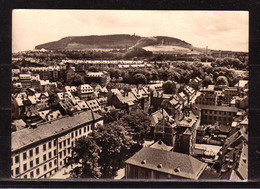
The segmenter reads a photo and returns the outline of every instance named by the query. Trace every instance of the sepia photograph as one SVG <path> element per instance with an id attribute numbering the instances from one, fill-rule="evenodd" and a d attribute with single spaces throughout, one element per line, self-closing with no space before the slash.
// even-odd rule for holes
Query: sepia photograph
<path id="1" fill-rule="evenodd" d="M 12 14 L 12 67 L 11 78 L 12 82 L 11 103 L 12 116 L 11 127 L 11 174 L 13 179 L 60 179 L 65 180 L 78 179 L 87 180 L 113 179 L 118 181 L 129 180 L 159 180 L 175 181 L 180 180 L 203 181 L 248 181 L 248 149 L 249 37 L 249 11 L 204 11 L 150 10 L 99 10 L 13 9 Z"/>

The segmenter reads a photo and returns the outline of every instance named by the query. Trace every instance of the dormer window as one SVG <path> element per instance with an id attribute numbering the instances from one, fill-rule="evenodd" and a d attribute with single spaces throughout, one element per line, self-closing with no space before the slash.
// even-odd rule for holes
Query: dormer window
<path id="1" fill-rule="evenodd" d="M 158 168 L 162 168 L 162 164 L 158 164 L 157 167 Z"/>
<path id="2" fill-rule="evenodd" d="M 174 169 L 175 172 L 180 172 L 180 168 L 175 168 L 177 169 Z"/>

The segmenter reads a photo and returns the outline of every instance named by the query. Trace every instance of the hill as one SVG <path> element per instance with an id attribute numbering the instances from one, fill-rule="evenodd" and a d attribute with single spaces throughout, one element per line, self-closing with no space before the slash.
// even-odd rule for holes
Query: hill
<path id="1" fill-rule="evenodd" d="M 99 35 L 85 36 L 76 36 L 66 37 L 56 41 L 35 46 L 36 49 L 57 50 L 92 50 L 103 49 L 101 50 L 108 49 L 125 49 L 127 50 L 133 48 L 141 48 L 151 46 L 165 45 L 176 46 L 191 49 L 194 47 L 192 45 L 186 42 L 176 38 L 163 36 L 147 37 L 142 37 L 134 35 L 121 34 L 119 35 L 103 35 L 97 36 Z"/>

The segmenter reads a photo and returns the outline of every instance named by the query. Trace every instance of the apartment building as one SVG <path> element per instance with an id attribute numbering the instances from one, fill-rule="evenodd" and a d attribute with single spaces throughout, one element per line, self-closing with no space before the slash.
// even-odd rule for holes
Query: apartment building
<path id="1" fill-rule="evenodd" d="M 208 105 L 197 105 L 201 110 L 201 124 L 213 124 L 217 122 L 219 122 L 219 124 L 226 125 L 231 125 L 231 124 L 233 120 L 234 116 L 236 116 L 239 109 L 235 107 L 216 106 Z"/>
<path id="2" fill-rule="evenodd" d="M 59 119 L 39 124 L 40 125 L 33 124 L 29 127 L 12 133 L 12 143 L 11 147 L 12 153 L 11 157 L 12 159 L 11 173 L 13 178 L 33 178 L 37 179 L 50 177 L 57 171 L 63 167 L 66 161 L 66 157 L 71 155 L 71 147 L 75 144 L 75 140 L 83 136 L 87 136 L 98 124 L 102 125 L 103 123 L 102 117 L 90 111 L 81 112 L 75 113 L 71 116 L 65 116 Z"/>

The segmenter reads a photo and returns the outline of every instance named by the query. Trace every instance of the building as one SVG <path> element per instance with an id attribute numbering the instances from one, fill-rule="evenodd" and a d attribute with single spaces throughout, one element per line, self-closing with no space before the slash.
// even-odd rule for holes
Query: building
<path id="1" fill-rule="evenodd" d="M 19 78 L 23 88 L 31 88 L 31 74 L 29 73 L 25 74 L 19 74 Z"/>
<path id="2" fill-rule="evenodd" d="M 180 112 L 175 115 L 176 128 L 175 126 L 176 133 L 175 146 L 175 151 L 186 154 L 191 155 L 193 155 L 196 142 L 197 128 L 199 127 L 200 123 L 199 115 L 196 114 L 192 111 L 188 110 L 184 110 L 183 113 Z"/>
<path id="3" fill-rule="evenodd" d="M 219 122 L 219 124 L 227 125 L 231 125 L 232 122 L 234 117 L 236 116 L 239 109 L 235 107 L 216 106 L 206 105 L 197 105 L 201 110 L 201 124 L 214 124 L 217 122 Z"/>
<path id="4" fill-rule="evenodd" d="M 189 179 L 198 180 L 203 172 L 207 166 L 207 164 L 200 161 L 192 157 L 192 156 L 175 152 L 164 150 L 153 148 L 145 147 L 142 149 L 133 156 L 126 161 L 125 171 L 126 179 Z"/>
<path id="5" fill-rule="evenodd" d="M 124 95 L 117 89 L 112 91 L 109 91 L 107 105 L 109 106 L 113 106 L 120 109 L 123 109 L 127 111 L 131 111 L 132 107 L 135 105 L 135 101 L 136 99 L 130 96 L 128 96 L 128 93 L 124 94 Z"/>
<path id="6" fill-rule="evenodd" d="M 224 100 L 226 103 L 230 103 L 232 98 L 234 97 L 232 96 L 237 96 L 238 94 L 238 89 L 235 87 L 231 87 L 224 89 L 223 93 L 224 95 Z"/>
<path id="7" fill-rule="evenodd" d="M 90 111 L 86 111 L 77 113 L 72 116 L 65 116 L 62 118 L 43 123 L 36 125 L 32 125 L 28 128 L 23 129 L 12 133 L 12 143 L 11 147 L 12 153 L 11 157 L 12 161 L 11 172 L 13 178 L 48 178 L 64 166 L 65 160 L 67 156 L 70 156 L 71 152 L 71 148 L 74 144 L 76 139 L 87 135 L 99 124 L 103 124 L 102 117 Z"/>
<path id="8" fill-rule="evenodd" d="M 248 140 L 248 136 L 245 132 L 245 128 L 242 128 L 227 139 L 220 151 L 218 160 L 217 165 L 217 170 L 219 174 L 219 178 L 221 179 L 230 180 L 247 180 L 248 178 L 248 144 L 247 146 Z"/>
<path id="9" fill-rule="evenodd" d="M 78 96 L 81 98 L 79 99 L 86 100 L 90 100 L 90 99 L 95 97 L 94 93 L 94 89 L 88 84 L 84 84 L 79 86 L 78 86 L 77 90 Z"/>
<path id="10" fill-rule="evenodd" d="M 201 93 L 201 95 L 196 98 L 195 103 L 195 104 L 206 105 L 216 105 L 217 99 L 217 95 L 213 92 L 215 91 L 211 92 Z"/>

